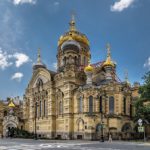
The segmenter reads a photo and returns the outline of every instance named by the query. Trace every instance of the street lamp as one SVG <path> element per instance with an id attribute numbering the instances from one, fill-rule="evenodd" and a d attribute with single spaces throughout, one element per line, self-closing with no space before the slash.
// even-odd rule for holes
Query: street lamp
<path id="1" fill-rule="evenodd" d="M 103 112 L 101 112 L 101 142 L 104 142 L 104 138 L 103 127 L 104 124 L 103 119 Z"/>
<path id="2" fill-rule="evenodd" d="M 36 125 L 37 113 L 37 109 L 38 105 L 36 101 L 35 104 L 35 112 L 34 117 L 35 123 L 34 121 L 35 125 L 34 123 L 35 127 L 34 125 L 35 130 L 34 135 L 34 139 L 37 140 L 37 134 Z"/>
<path id="3" fill-rule="evenodd" d="M 104 96 L 105 99 L 107 98 L 106 91 L 104 90 L 104 93 L 101 95 L 100 101 L 101 101 L 101 106 L 100 107 L 101 107 L 100 112 L 101 113 L 101 142 L 104 142 L 104 121 L 103 121 L 103 116 L 104 114 L 103 114 L 103 108 L 102 108 L 103 107 L 102 105 L 103 105 L 103 99 L 102 98 Z M 106 100 L 105 100 L 105 103 L 106 103 Z M 105 105 L 106 105 L 106 104 Z M 105 106 L 106 107 L 106 106 Z"/>

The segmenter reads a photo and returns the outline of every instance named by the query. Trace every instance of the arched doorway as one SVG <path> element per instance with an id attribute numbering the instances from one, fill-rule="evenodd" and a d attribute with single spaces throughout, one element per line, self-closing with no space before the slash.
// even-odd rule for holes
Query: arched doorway
<path id="1" fill-rule="evenodd" d="M 130 123 L 125 123 L 122 127 L 122 131 L 121 129 L 122 133 L 122 139 L 130 139 L 131 138 L 132 128 Z"/>
<path id="2" fill-rule="evenodd" d="M 101 139 L 101 127 L 102 127 L 100 123 L 99 122 L 96 126 L 96 139 L 99 140 Z"/>
<path id="3" fill-rule="evenodd" d="M 6 126 L 5 133 L 5 137 L 14 137 L 14 131 L 16 127 L 14 124 L 9 124 Z"/>
<path id="4" fill-rule="evenodd" d="M 15 116 L 10 116 L 12 115 L 4 117 L 3 124 L 3 136 L 6 137 L 13 137 L 14 135 L 14 129 L 18 127 L 19 121 L 18 123 L 18 118 Z"/>
<path id="5" fill-rule="evenodd" d="M 76 123 L 77 123 L 77 129 L 78 127 L 77 132 L 77 139 L 83 139 L 84 137 L 84 120 L 81 118 L 79 118 Z"/>

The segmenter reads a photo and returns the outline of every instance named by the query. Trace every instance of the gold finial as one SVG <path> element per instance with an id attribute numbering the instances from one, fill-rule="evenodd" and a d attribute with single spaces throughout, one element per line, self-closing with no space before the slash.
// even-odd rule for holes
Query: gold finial
<path id="1" fill-rule="evenodd" d="M 129 82 L 128 79 L 128 70 L 125 70 L 124 75 L 125 73 L 125 81 L 128 82 Z"/>
<path id="2" fill-rule="evenodd" d="M 114 66 L 114 64 L 112 60 L 111 59 L 111 53 L 110 49 L 111 49 L 109 42 L 106 46 L 107 52 L 107 56 L 106 60 L 103 65 L 104 66 Z"/>
<path id="3" fill-rule="evenodd" d="M 110 50 L 111 48 L 109 43 L 108 42 L 106 46 L 107 52 L 107 58 L 110 57 L 111 57 L 111 53 Z"/>
<path id="4" fill-rule="evenodd" d="M 71 20 L 69 24 L 70 24 L 70 31 L 75 31 L 76 30 L 75 23 L 75 15 L 72 11 Z"/>
<path id="5" fill-rule="evenodd" d="M 41 57 L 40 52 L 40 48 L 38 48 L 38 55 L 37 62 L 40 63 L 41 63 Z"/>
<path id="6" fill-rule="evenodd" d="M 88 65 L 92 64 L 91 63 L 91 61 L 89 57 L 88 59 Z"/>

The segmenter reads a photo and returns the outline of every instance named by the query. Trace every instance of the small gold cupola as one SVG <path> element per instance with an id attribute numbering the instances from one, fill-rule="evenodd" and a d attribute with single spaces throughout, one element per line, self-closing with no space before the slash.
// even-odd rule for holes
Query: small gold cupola
<path id="1" fill-rule="evenodd" d="M 14 108 L 15 106 L 14 102 L 13 104 L 13 99 L 11 99 L 8 105 L 10 108 Z"/>
<path id="2" fill-rule="evenodd" d="M 106 60 L 103 65 L 104 66 L 110 66 L 114 67 L 115 65 L 111 59 L 110 45 L 109 42 L 106 46 L 107 50 L 107 56 Z"/>
<path id="3" fill-rule="evenodd" d="M 88 66 L 85 67 L 84 71 L 87 72 L 93 72 L 93 68 L 90 63 L 90 58 L 88 61 Z"/>

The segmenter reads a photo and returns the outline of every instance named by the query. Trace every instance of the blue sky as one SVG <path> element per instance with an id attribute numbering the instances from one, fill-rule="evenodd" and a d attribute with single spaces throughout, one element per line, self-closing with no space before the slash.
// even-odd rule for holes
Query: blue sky
<path id="1" fill-rule="evenodd" d="M 109 41 L 111 45 L 111 51 L 113 60 L 117 62 L 117 72 L 121 80 L 124 81 L 124 74 L 125 70 L 128 70 L 129 80 L 132 84 L 135 81 L 142 82 L 141 78 L 150 68 L 150 0 L 0 0 L 0 99 L 4 99 L 9 96 L 22 96 L 32 75 L 32 66 L 35 61 L 36 63 L 37 49 L 41 47 L 41 53 L 43 61 L 49 69 L 53 70 L 55 69 L 54 64 L 56 63 L 57 43 L 60 36 L 69 29 L 68 23 L 70 19 L 72 10 L 76 15 L 76 25 L 78 30 L 86 34 L 90 42 L 90 45 L 92 57 L 92 63 L 104 60 L 106 57 L 106 45 Z"/>

